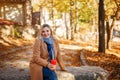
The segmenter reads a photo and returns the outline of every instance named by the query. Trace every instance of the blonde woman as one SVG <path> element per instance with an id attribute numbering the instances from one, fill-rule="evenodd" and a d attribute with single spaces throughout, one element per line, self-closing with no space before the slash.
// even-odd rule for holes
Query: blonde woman
<path id="1" fill-rule="evenodd" d="M 63 65 L 63 63 L 61 59 L 61 55 L 60 54 L 58 41 L 54 38 L 52 34 L 52 30 L 48 24 L 44 24 L 41 28 L 39 32 L 39 34 L 35 41 L 35 43 L 33 47 L 33 56 L 31 61 L 30 62 L 30 74 L 31 80 L 58 80 L 55 70 L 56 70 L 56 62 L 58 63 L 62 71 L 63 69 L 65 72 L 65 69 Z M 54 60 L 53 61 L 53 62 L 50 61 Z"/>

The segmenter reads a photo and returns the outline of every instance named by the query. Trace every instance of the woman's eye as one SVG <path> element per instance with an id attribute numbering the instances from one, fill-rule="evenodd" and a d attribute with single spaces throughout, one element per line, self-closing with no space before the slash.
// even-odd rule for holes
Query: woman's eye
<path id="1" fill-rule="evenodd" d="M 46 31 L 49 32 L 49 30 Z"/>
<path id="2" fill-rule="evenodd" d="M 43 34 L 45 31 L 42 31 Z"/>

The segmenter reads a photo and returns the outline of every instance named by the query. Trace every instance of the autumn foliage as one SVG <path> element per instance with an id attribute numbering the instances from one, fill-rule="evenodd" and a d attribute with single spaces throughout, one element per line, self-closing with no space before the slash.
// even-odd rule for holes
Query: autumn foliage
<path id="1" fill-rule="evenodd" d="M 119 52 L 120 52 L 119 48 L 118 50 L 115 46 L 111 47 L 114 49 L 108 51 L 107 50 L 105 54 L 101 53 L 97 53 L 99 52 L 93 50 L 92 48 L 90 49 L 84 48 L 90 46 L 90 44 L 88 43 L 78 42 L 67 40 L 59 40 L 61 51 L 61 55 L 62 53 L 63 60 L 66 66 L 75 66 L 79 67 L 83 65 L 81 59 L 80 60 L 81 51 L 84 50 L 84 54 L 83 54 L 85 58 L 86 63 L 90 66 L 99 66 L 108 71 L 109 73 L 109 80 L 119 80 L 120 78 L 120 56 L 117 56 L 114 54 L 117 53 L 119 55 L 120 55 L 120 54 L 116 52 Z M 22 39 L 12 39 L 10 37 L 8 41 L 11 41 L 9 42 L 5 44 L 4 40 L 2 41 L 0 41 L 0 52 L 6 51 L 12 49 L 12 48 L 16 48 L 22 46 L 26 46 L 31 44 L 32 45 L 34 41 L 35 40 L 29 41 Z M 8 57 L 12 54 L 16 54 L 14 53 L 12 53 L 8 55 L 4 55 L 0 56 L 0 62 L 2 62 L 2 60 L 8 59 L 8 60 L 12 59 L 15 60 L 20 58 L 21 60 L 21 57 L 16 57 L 12 58 Z M 78 46 L 81 48 L 76 48 L 72 46 Z M 0 65 L 0 69 L 2 67 L 4 67 Z M 116 43 L 119 45 L 120 45 L 120 43 Z M 7 42 L 7 38 L 6 41 Z M 6 45 L 7 44 L 9 45 Z"/>

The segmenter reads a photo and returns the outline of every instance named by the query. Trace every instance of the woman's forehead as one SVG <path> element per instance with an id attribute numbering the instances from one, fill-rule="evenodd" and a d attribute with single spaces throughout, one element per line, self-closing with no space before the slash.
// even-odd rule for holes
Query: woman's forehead
<path id="1" fill-rule="evenodd" d="M 49 27 L 46 27 L 42 28 L 42 31 L 48 30 L 51 31 Z"/>
<path id="2" fill-rule="evenodd" d="M 50 28 L 48 27 L 44 27 L 41 29 L 49 29 L 50 31 Z"/>

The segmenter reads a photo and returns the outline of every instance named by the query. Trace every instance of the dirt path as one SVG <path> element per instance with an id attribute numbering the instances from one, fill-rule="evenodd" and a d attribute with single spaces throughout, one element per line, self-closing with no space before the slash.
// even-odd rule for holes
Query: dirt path
<path id="1" fill-rule="evenodd" d="M 1 59 L 0 57 L 0 80 L 29 80 L 29 61 L 32 55 L 31 56 L 32 52 L 32 49 L 30 48 L 25 50 L 24 50 L 13 53 L 7 54 L 3 56 L 2 57 Z"/>
<path id="2" fill-rule="evenodd" d="M 7 54 L 5 53 L 4 55 L 0 56 L 0 80 L 29 80 L 29 62 L 32 56 L 32 47 L 22 50 L 20 50 L 15 52 L 15 50 L 13 50 L 14 52 Z M 66 55 L 70 54 L 69 55 L 73 54 L 73 56 L 80 57 L 75 55 L 76 54 L 80 51 L 77 51 L 81 48 L 79 46 L 67 45 L 60 45 L 61 49 L 61 53 L 63 56 Z M 65 63 L 65 64 L 70 66 L 70 65 L 74 63 L 72 62 L 68 62 L 72 60 L 69 60 L 70 57 L 69 57 L 65 59 L 65 57 L 64 57 Z M 80 64 L 76 64 L 74 65 L 78 65 Z M 77 61 L 79 61 L 78 58 Z M 70 48 L 71 46 L 71 50 Z"/>
<path id="3" fill-rule="evenodd" d="M 15 52 L 7 54 L 0 56 L 0 80 L 29 80 L 29 62 L 32 56 L 32 47 L 22 50 L 19 50 Z M 86 53 L 85 57 L 87 61 L 88 64 L 89 62 L 89 65 L 94 66 L 100 66 L 104 68 L 104 69 L 109 71 L 110 73 L 111 71 L 111 78 L 115 78 L 110 80 L 118 80 L 120 75 L 119 72 L 120 72 L 119 63 L 120 59 L 115 56 L 106 54 L 101 54 L 90 51 L 85 51 Z M 80 60 L 80 53 L 82 49 L 90 50 L 94 50 L 95 48 L 91 46 L 81 46 L 74 44 L 75 45 L 69 44 L 70 45 L 66 44 L 60 44 L 61 52 L 61 53 L 63 57 L 64 62 L 66 66 L 76 66 L 78 67 L 82 65 L 81 61 Z M 98 60 L 100 59 L 102 58 L 102 60 Z M 105 64 L 107 63 L 109 62 L 109 64 Z M 119 70 L 116 70 L 117 69 Z"/>

